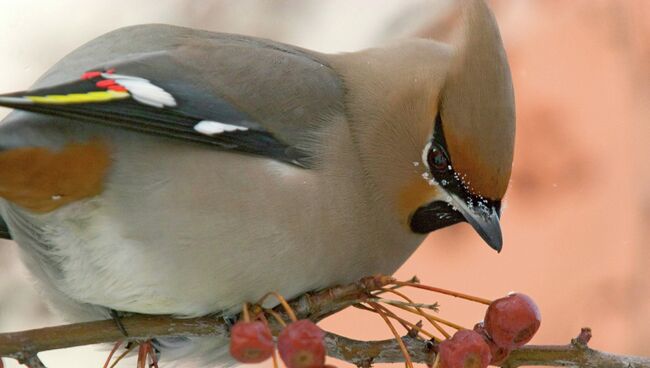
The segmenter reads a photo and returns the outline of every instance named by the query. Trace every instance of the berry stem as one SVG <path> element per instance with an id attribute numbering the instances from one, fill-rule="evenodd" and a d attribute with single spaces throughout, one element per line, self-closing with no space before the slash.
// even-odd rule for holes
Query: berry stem
<path id="1" fill-rule="evenodd" d="M 247 302 L 246 301 L 243 305 L 242 311 L 243 317 L 244 322 L 250 322 L 250 315 Z"/>
<path id="2" fill-rule="evenodd" d="M 140 345 L 138 349 L 138 354 L 136 366 L 138 368 L 145 368 L 145 359 L 146 355 L 144 353 L 144 346 L 142 345 Z"/>
<path id="3" fill-rule="evenodd" d="M 127 348 L 121 355 L 117 357 L 115 361 L 113 362 L 109 368 L 113 368 L 127 355 L 137 347 L 139 346 L 139 344 L 133 343 L 132 346 L 128 347 Z"/>
<path id="4" fill-rule="evenodd" d="M 110 361 L 115 353 L 123 343 L 122 341 L 117 341 L 114 345 L 109 354 L 107 358 L 103 367 L 103 368 L 107 368 L 110 362 Z"/>
<path id="5" fill-rule="evenodd" d="M 151 362 L 150 367 L 156 368 L 160 368 L 158 366 L 158 358 L 156 354 L 156 352 L 151 342 L 152 341 L 149 341 L 149 345 L 150 345 L 149 349 L 149 353 L 151 358 Z"/>
<path id="6" fill-rule="evenodd" d="M 264 312 L 270 314 L 282 327 L 286 327 L 286 325 L 285 321 L 281 318 L 280 314 L 271 309 L 264 309 Z"/>
<path id="7" fill-rule="evenodd" d="M 416 309 L 422 317 L 426 319 L 446 338 L 450 338 L 450 334 L 445 331 L 436 320 L 432 316 L 427 313 L 423 311 L 417 306 Z M 404 299 L 410 303 L 414 304 L 412 299 L 406 295 L 396 290 L 392 289 L 384 289 L 388 292 L 392 293 Z"/>
<path id="8" fill-rule="evenodd" d="M 398 316 L 391 311 L 380 305 L 381 308 L 387 316 L 394 319 L 399 322 L 404 326 L 407 331 L 413 329 L 414 329 L 431 339 L 433 339 L 438 342 L 443 341 L 432 333 L 415 324 L 412 323 Z M 357 308 L 376 313 L 378 312 L 374 309 L 360 304 L 355 306 Z"/>
<path id="9" fill-rule="evenodd" d="M 491 300 L 466 294 L 444 289 L 422 284 L 407 282 L 396 281 L 395 283 L 396 285 L 407 286 L 422 289 L 439 293 L 452 296 L 482 304 L 490 305 L 492 301 Z"/>
<path id="10" fill-rule="evenodd" d="M 278 368 L 279 364 L 278 366 L 277 351 L 275 350 L 273 350 L 272 356 L 272 360 L 273 368 Z"/>
<path id="11" fill-rule="evenodd" d="M 295 314 L 295 313 L 286 300 L 283 296 L 278 293 L 274 291 L 271 291 L 264 295 L 257 303 L 259 305 L 263 305 L 264 302 L 268 297 L 273 296 L 278 300 L 291 320 L 292 322 L 296 322 L 298 320 Z"/>
<path id="12" fill-rule="evenodd" d="M 448 326 L 453 328 L 457 330 L 465 330 L 468 329 L 464 327 L 447 320 L 441 318 L 427 313 L 422 311 L 422 312 L 416 310 L 412 308 L 404 306 L 399 306 L 395 305 L 396 308 L 399 308 L 414 314 L 425 317 L 428 321 L 430 317 L 430 319 Z M 449 336 L 448 333 L 444 335 Z"/>
<path id="13" fill-rule="evenodd" d="M 383 306 L 382 307 L 379 303 L 378 305 L 380 305 L 382 311 L 389 317 L 394 319 L 401 324 L 402 327 L 407 331 L 408 331 L 412 330 L 415 325 L 399 317 Z M 365 308 L 368 310 L 374 312 L 375 310 L 371 308 L 367 307 Z"/>
<path id="14" fill-rule="evenodd" d="M 393 334 L 398 344 L 403 355 L 405 360 L 405 364 L 407 368 L 414 368 L 410 355 L 401 337 L 398 333 L 393 325 L 388 318 L 380 308 L 379 304 L 370 302 L 369 305 L 376 310 L 376 311 L 386 323 Z"/>
<path id="15" fill-rule="evenodd" d="M 154 368 L 152 367 L 158 368 L 157 360 L 155 354 L 151 340 L 147 340 L 145 343 L 140 344 L 138 356 L 138 368 Z"/>
<path id="16" fill-rule="evenodd" d="M 440 354 L 436 354 L 435 360 L 431 366 L 431 368 L 439 368 L 440 366 Z"/>

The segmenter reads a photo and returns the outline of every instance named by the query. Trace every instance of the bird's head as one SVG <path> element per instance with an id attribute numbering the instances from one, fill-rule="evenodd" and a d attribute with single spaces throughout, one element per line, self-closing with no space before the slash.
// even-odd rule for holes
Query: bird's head
<path id="1" fill-rule="evenodd" d="M 503 244 L 499 221 L 501 210 L 501 201 L 506 191 L 510 177 L 513 155 L 515 124 L 514 98 L 509 68 L 498 29 L 493 16 L 483 1 L 467 1 L 464 5 L 462 35 L 454 50 L 438 100 L 432 133 L 422 150 L 422 162 L 426 168 L 425 177 L 436 191 L 431 200 L 418 208 L 410 217 L 410 227 L 414 232 L 425 233 L 462 221 L 468 222 L 493 249 L 500 251 Z"/>
<path id="2" fill-rule="evenodd" d="M 493 249 L 501 250 L 502 242 L 499 220 L 502 200 L 509 182 L 513 156 L 515 123 L 514 100 L 510 71 L 495 18 L 483 0 L 464 0 L 457 40 L 451 44 L 422 39 L 401 41 L 392 45 L 333 57 L 332 62 L 347 84 L 347 109 L 351 122 L 351 131 L 358 148 L 365 171 L 370 180 L 375 199 L 387 206 L 386 213 L 397 213 L 398 220 L 412 233 L 424 234 L 460 222 L 468 222 Z"/>

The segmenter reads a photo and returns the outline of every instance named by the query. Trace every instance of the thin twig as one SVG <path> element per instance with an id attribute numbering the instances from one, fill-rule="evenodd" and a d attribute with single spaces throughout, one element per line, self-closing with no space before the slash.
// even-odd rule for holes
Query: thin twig
<path id="1" fill-rule="evenodd" d="M 118 363 L 138 346 L 137 344 L 131 344 L 131 346 L 127 346 L 127 348 L 122 354 L 117 357 L 115 361 L 111 364 L 110 368 L 114 368 Z"/>
<path id="2" fill-rule="evenodd" d="M 108 364 L 109 365 L 112 358 L 115 353 L 119 348 L 122 345 L 122 341 L 117 341 L 111 350 L 107 358 L 103 367 L 104 368 L 108 368 Z"/>
<path id="3" fill-rule="evenodd" d="M 393 313 L 388 309 L 382 308 L 382 309 L 389 317 L 394 319 L 399 322 L 409 331 L 414 330 L 428 337 L 437 341 L 441 340 L 430 332 L 417 325 L 410 322 L 400 317 Z M 360 304 L 361 305 L 354 306 L 360 309 L 375 313 L 378 312 L 374 309 L 370 308 Z"/>

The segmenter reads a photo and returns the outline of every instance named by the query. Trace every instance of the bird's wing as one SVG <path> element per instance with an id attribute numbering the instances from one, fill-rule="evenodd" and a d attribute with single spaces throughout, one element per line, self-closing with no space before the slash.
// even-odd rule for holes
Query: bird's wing
<path id="1" fill-rule="evenodd" d="M 338 77 L 327 65 L 312 54 L 265 40 L 204 32 L 189 38 L 185 33 L 172 45 L 166 45 L 158 50 L 113 55 L 115 61 L 105 61 L 88 70 L 79 70 L 76 78 L 63 83 L 18 93 L 0 95 L 0 105 L 32 112 L 71 118 L 77 121 L 106 125 L 193 142 L 215 145 L 221 148 L 260 155 L 301 166 L 309 166 L 310 157 L 314 155 L 304 143 L 315 130 L 322 128 L 327 117 L 341 109 L 342 91 Z"/>

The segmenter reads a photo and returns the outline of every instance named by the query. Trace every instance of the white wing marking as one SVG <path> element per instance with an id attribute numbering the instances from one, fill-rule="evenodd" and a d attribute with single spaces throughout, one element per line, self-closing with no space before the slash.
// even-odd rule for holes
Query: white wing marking
<path id="1" fill-rule="evenodd" d="M 248 129 L 247 127 L 237 126 L 218 122 L 214 121 L 204 120 L 198 123 L 194 126 L 194 130 L 200 133 L 205 135 L 212 136 L 226 132 L 243 131 L 247 131 Z"/>
<path id="2" fill-rule="evenodd" d="M 172 107 L 176 106 L 176 102 L 173 96 L 163 89 L 142 78 L 118 75 L 113 75 L 107 74 L 118 84 L 124 87 L 132 96 L 138 102 L 160 108 L 167 106 Z"/>

